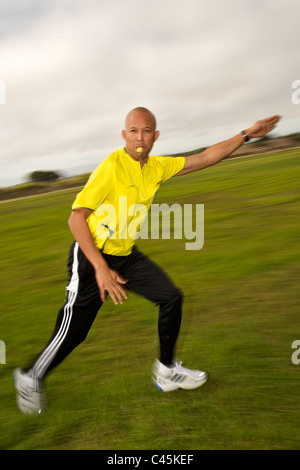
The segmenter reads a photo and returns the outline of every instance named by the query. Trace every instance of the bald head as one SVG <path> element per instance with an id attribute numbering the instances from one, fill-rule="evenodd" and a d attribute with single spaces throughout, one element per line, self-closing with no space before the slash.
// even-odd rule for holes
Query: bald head
<path id="1" fill-rule="evenodd" d="M 142 107 L 137 107 L 133 109 L 128 113 L 128 114 L 125 121 L 125 127 L 127 130 L 130 126 L 132 122 L 132 120 L 134 120 L 139 116 L 143 116 L 147 118 L 151 124 L 151 126 L 154 132 L 156 129 L 156 119 L 153 113 L 146 108 Z"/>
<path id="2" fill-rule="evenodd" d="M 154 143 L 158 139 L 159 133 L 156 129 L 156 119 L 152 112 L 143 107 L 136 107 L 129 112 L 126 118 L 125 125 L 125 129 L 121 132 L 126 144 L 125 150 L 133 159 L 145 162 Z"/>

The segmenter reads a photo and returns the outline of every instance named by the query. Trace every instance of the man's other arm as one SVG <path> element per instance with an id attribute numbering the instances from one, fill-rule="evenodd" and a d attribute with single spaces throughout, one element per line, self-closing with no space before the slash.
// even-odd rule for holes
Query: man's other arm
<path id="1" fill-rule="evenodd" d="M 196 171 L 203 169 L 216 164 L 233 153 L 236 150 L 245 142 L 244 138 L 240 132 L 239 134 L 225 141 L 216 144 L 208 148 L 203 152 L 186 157 L 186 161 L 185 166 L 176 176 L 184 175 Z M 244 131 L 249 137 L 249 139 L 262 137 L 273 130 L 280 118 L 277 114 L 268 118 L 258 121 L 252 126 Z"/>

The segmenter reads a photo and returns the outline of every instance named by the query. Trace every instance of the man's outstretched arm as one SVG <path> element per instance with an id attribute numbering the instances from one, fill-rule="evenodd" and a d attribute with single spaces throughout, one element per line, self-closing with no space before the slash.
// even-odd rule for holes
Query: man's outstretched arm
<path id="1" fill-rule="evenodd" d="M 186 163 L 184 169 L 180 171 L 177 175 L 184 175 L 216 164 L 230 155 L 242 145 L 245 141 L 245 140 L 241 132 L 239 134 L 227 140 L 214 145 L 208 148 L 203 152 L 186 157 Z M 258 121 L 252 126 L 244 131 L 251 138 L 258 138 L 264 136 L 273 130 L 280 118 L 278 115 L 274 115 L 265 119 Z"/>

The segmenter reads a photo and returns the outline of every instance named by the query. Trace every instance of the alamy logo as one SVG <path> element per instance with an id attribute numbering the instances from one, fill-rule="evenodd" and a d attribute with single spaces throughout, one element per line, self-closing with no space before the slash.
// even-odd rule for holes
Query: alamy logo
<path id="1" fill-rule="evenodd" d="M 293 364 L 298 365 L 300 362 L 300 340 L 294 340 L 292 344 L 292 349 L 296 349 L 293 353 L 291 359 Z"/>
<path id="2" fill-rule="evenodd" d="M 292 84 L 292 88 L 296 90 L 293 92 L 291 97 L 292 103 L 297 105 L 300 104 L 300 80 L 295 80 Z"/>
<path id="3" fill-rule="evenodd" d="M 1 80 L 0 81 L 0 104 L 6 104 L 6 89 L 5 82 Z"/>
<path id="4" fill-rule="evenodd" d="M 162 204 L 152 204 L 149 210 L 144 204 L 132 204 L 128 209 L 127 200 L 127 196 L 120 196 L 119 201 L 118 208 L 110 204 L 103 204 L 98 207 L 94 215 L 99 221 L 96 225 L 96 233 L 98 238 L 102 240 L 113 239 L 130 239 L 135 240 L 139 238 L 144 239 L 171 239 L 173 234 L 173 239 L 184 239 L 190 241 L 185 243 L 185 250 L 199 250 L 203 247 L 204 241 L 204 204 L 187 204 L 181 205 L 177 203 L 170 206 L 166 203 Z M 148 219 L 148 213 L 151 215 Z"/>
<path id="5" fill-rule="evenodd" d="M 6 347 L 4 341 L 0 341 L 0 364 L 6 364 Z"/>

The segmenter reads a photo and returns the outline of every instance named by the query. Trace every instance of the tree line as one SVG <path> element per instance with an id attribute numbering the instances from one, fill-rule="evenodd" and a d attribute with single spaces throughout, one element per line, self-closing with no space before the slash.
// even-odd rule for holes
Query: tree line
<path id="1" fill-rule="evenodd" d="M 47 170 L 37 170 L 32 172 L 27 175 L 26 180 L 29 182 L 54 182 L 58 180 L 58 179 L 62 177 L 61 173 L 57 171 Z"/>

